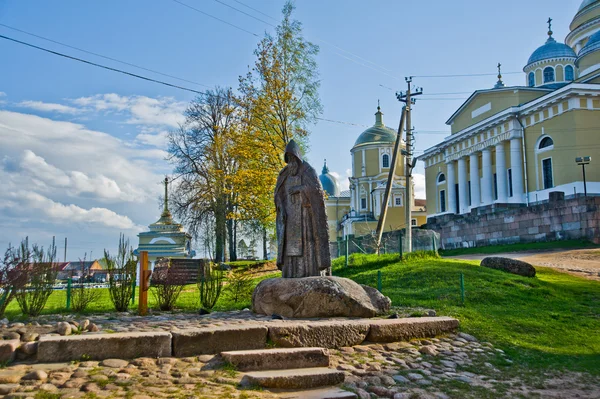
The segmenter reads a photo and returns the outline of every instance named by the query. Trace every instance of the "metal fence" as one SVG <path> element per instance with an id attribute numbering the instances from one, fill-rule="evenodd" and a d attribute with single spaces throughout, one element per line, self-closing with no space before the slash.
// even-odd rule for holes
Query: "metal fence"
<path id="1" fill-rule="evenodd" d="M 372 254 L 377 253 L 377 238 L 375 234 L 356 237 L 354 236 L 349 236 L 342 240 L 330 243 L 330 250 L 332 258 L 348 255 L 355 253 Z M 440 234 L 434 231 L 422 229 L 412 228 L 412 251 L 437 251 L 440 247 Z M 406 238 L 405 229 L 383 233 L 381 242 L 380 253 L 406 253 L 408 249 L 408 245 Z"/>

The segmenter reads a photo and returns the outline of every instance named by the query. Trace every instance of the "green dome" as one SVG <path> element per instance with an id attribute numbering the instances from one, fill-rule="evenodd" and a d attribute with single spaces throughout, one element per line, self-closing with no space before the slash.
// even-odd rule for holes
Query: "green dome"
<path id="1" fill-rule="evenodd" d="M 361 134 L 356 141 L 353 148 L 363 145 L 377 143 L 395 143 L 397 135 L 397 132 L 391 128 L 385 126 L 382 121 L 382 114 L 378 105 L 376 116 L 376 121 L 375 125 L 369 128 L 362 133 Z"/>

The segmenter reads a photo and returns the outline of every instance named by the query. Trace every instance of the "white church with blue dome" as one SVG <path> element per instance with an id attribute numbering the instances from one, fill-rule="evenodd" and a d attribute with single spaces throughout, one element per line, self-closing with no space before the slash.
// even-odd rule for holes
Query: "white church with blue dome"
<path id="1" fill-rule="evenodd" d="M 563 43 L 556 39 L 552 30 L 552 19 L 548 20 L 547 38 L 531 55 L 524 65 L 523 85 L 508 87 L 503 83 L 500 71 L 494 87 L 475 91 L 446 122 L 451 128 L 451 135 L 435 146 L 428 149 L 418 158 L 425 163 L 428 218 L 446 214 L 466 214 L 477 208 L 487 206 L 526 205 L 549 200 L 549 192 L 563 192 L 566 198 L 583 194 L 600 195 L 600 80 L 600 0 L 584 0 L 575 14 Z M 577 157 L 590 157 L 585 184 L 581 165 L 576 162 Z"/>

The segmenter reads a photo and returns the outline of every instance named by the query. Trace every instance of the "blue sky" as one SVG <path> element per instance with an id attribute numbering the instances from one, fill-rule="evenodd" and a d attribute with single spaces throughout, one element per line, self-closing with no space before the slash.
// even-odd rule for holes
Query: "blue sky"
<path id="1" fill-rule="evenodd" d="M 120 231 L 137 244 L 136 234 L 159 217 L 160 178 L 172 169 L 164 159 L 164 136 L 176 126 L 193 94 L 89 66 L 0 39 L 0 213 L 0 249 L 28 235 L 31 241 L 46 245 L 54 234 L 60 244 L 69 236 L 69 259 L 74 260 L 91 251 L 98 258 L 103 248 L 115 249 Z M 496 81 L 496 64 L 501 61 L 506 85 L 524 85 L 525 77 L 521 71 L 531 53 L 546 40 L 547 18 L 552 16 L 554 37 L 562 43 L 581 0 L 553 1 L 505 1 L 501 3 L 477 0 L 412 2 L 400 1 L 298 0 L 295 17 L 303 23 L 305 37 L 322 47 L 318 57 L 324 118 L 346 123 L 319 122 L 312 129 L 309 161 L 320 171 L 324 157 L 346 188 L 350 162 L 350 148 L 364 128 L 373 124 L 378 98 L 388 126 L 397 127 L 401 107 L 393 90 L 405 90 L 404 76 L 493 74 L 489 76 L 442 78 L 414 78 L 415 85 L 422 86 L 425 94 L 413 109 L 417 153 L 437 143 L 449 134 L 445 121 L 473 90 L 492 87 Z M 0 0 L 0 24 L 194 82 L 185 82 L 107 60 L 31 36 L 0 25 L 0 34 L 81 58 L 197 90 L 217 85 L 237 87 L 238 78 L 254 63 L 253 49 L 265 32 L 272 32 L 284 0 L 180 0 L 191 6 L 241 28 L 235 28 L 170 0 L 42 1 Z M 419 165 L 416 178 L 417 194 L 424 197 L 423 167 Z M 258 21 L 223 4 L 233 6 L 264 21 Z"/>

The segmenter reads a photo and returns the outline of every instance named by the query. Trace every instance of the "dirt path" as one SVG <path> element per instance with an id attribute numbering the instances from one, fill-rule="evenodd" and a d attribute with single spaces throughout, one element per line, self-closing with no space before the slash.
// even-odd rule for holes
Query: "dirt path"
<path id="1" fill-rule="evenodd" d="M 445 257 L 450 259 L 481 260 L 486 257 L 491 256 L 505 257 L 524 261 L 536 266 L 556 268 L 571 274 L 595 280 L 600 281 L 600 249 L 577 249 L 573 250 L 557 249 L 551 250 L 524 251 L 507 253 L 487 254 L 480 254 L 453 256 Z"/>

